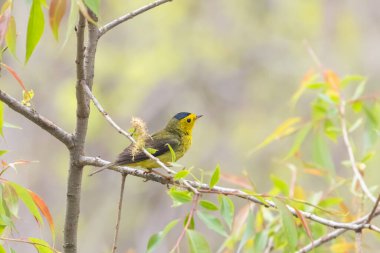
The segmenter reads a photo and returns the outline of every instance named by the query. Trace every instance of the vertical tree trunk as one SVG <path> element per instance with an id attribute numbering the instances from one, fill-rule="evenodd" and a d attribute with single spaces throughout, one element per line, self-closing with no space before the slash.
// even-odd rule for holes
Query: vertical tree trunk
<path id="1" fill-rule="evenodd" d="M 80 210 L 81 187 L 83 170 L 83 166 L 80 162 L 80 158 L 84 155 L 84 150 L 90 112 L 89 100 L 83 88 L 86 84 L 91 90 L 94 76 L 94 65 L 96 49 L 98 38 L 98 28 L 93 24 L 87 21 L 88 31 L 88 41 L 86 47 L 84 37 L 86 25 L 86 21 L 83 15 L 80 13 L 78 25 L 76 28 L 77 40 L 77 52 L 76 61 L 77 71 L 76 94 L 77 103 L 76 120 L 76 127 L 74 135 L 74 147 L 70 149 L 70 165 L 68 178 L 66 212 L 64 232 L 64 253 L 77 253 L 77 232 Z M 92 18 L 96 21 L 96 16 L 91 13 Z"/>

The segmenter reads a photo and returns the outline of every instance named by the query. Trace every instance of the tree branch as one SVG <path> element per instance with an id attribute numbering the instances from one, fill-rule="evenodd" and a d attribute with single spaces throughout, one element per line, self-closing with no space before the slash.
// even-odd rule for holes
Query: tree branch
<path id="1" fill-rule="evenodd" d="M 187 220 L 185 225 L 180 235 L 177 240 L 175 245 L 171 251 L 169 252 L 174 253 L 175 251 L 175 250 L 179 248 L 180 243 L 182 240 L 185 234 L 187 229 L 188 229 L 195 214 L 197 207 L 200 195 L 199 194 L 195 194 L 193 198 L 193 201 L 191 209 L 189 215 L 187 216 Z"/>
<path id="2" fill-rule="evenodd" d="M 153 2 L 134 11 L 120 17 L 110 22 L 99 29 L 99 33 L 98 36 L 100 37 L 113 28 L 121 24 L 126 21 L 135 17 L 149 10 L 159 6 L 165 3 L 172 1 L 173 0 L 158 0 L 154 2 Z"/>
<path id="3" fill-rule="evenodd" d="M 83 15 L 79 12 L 79 19 L 77 29 L 77 46 L 76 67 L 77 71 L 76 94 L 77 103 L 76 120 L 76 127 L 74 137 L 74 148 L 70 150 L 70 164 L 67 188 L 67 197 L 66 212 L 64 232 L 64 249 L 65 253 L 77 253 L 77 233 L 80 209 L 81 185 L 82 181 L 83 165 L 79 163 L 80 158 L 84 153 L 84 148 L 88 125 L 88 120 L 90 112 L 90 107 L 88 98 L 83 88 L 85 86 L 91 88 L 93 83 L 95 54 L 98 40 L 98 30 L 96 26 L 90 22 L 87 22 L 88 26 L 88 41 L 85 48 L 85 34 L 86 20 Z M 89 12 L 93 20 L 97 20 L 97 18 L 89 9 Z"/>
<path id="4" fill-rule="evenodd" d="M 254 203 L 262 205 L 266 207 L 276 208 L 276 205 L 272 201 L 268 200 L 264 202 L 251 195 L 248 194 L 238 189 L 216 186 L 210 189 L 210 185 L 192 181 L 186 180 L 189 185 L 198 190 L 198 192 L 208 194 L 219 194 L 228 195 L 248 200 Z M 339 222 L 327 219 L 305 211 L 300 211 L 304 217 L 308 219 L 329 227 L 336 228 L 341 228 L 355 231 L 359 229 L 369 229 L 374 231 L 380 233 L 380 229 L 372 224 L 368 224 L 364 221 L 368 220 L 369 214 L 351 223 Z M 178 181 L 170 180 L 169 179 L 156 174 L 151 173 L 147 174 L 142 170 L 123 166 L 123 167 L 117 166 L 108 168 L 108 169 L 134 176 L 142 178 L 148 181 L 154 181 L 166 185 L 174 185 L 191 191 L 191 189 L 187 186 Z M 81 163 L 85 165 L 90 165 L 98 167 L 101 167 L 109 163 L 108 162 L 97 157 L 81 157 Z M 295 209 L 288 205 L 287 206 L 290 212 L 296 217 L 298 217 Z M 380 210 L 378 210 L 374 213 L 374 217 L 380 215 Z"/>
<path id="5" fill-rule="evenodd" d="M 380 199 L 380 194 L 379 194 L 371 212 L 366 222 L 367 223 L 369 224 L 374 216 L 379 205 Z"/>
<path id="6" fill-rule="evenodd" d="M 365 194 L 371 201 L 375 203 L 376 199 L 370 191 L 367 186 L 357 166 L 357 165 L 353 151 L 352 147 L 349 140 L 348 133 L 345 116 L 345 101 L 341 101 L 339 107 L 340 116 L 340 120 L 342 132 L 344 143 L 348 153 L 352 169 L 354 173 L 354 178 L 356 178 L 357 179 L 359 183 L 361 188 Z"/>
<path id="7" fill-rule="evenodd" d="M 344 233 L 348 231 L 349 230 L 343 229 L 336 229 L 328 234 L 319 238 L 320 239 L 315 240 L 311 243 L 297 251 L 296 253 L 306 253 L 311 251 L 315 248 L 332 240 L 336 238 Z"/>
<path id="8" fill-rule="evenodd" d="M 66 145 L 67 148 L 70 149 L 72 148 L 74 144 L 73 140 L 72 135 L 67 132 L 46 118 L 40 115 L 38 112 L 31 108 L 24 105 L 6 93 L 0 90 L 0 100 L 9 106 L 13 110 L 17 112 L 25 117 L 52 135 L 57 139 Z"/>
<path id="9" fill-rule="evenodd" d="M 115 230 L 114 240 L 111 252 L 114 253 L 115 253 L 117 248 L 117 244 L 119 229 L 120 224 L 122 207 L 123 201 L 124 190 L 125 186 L 125 182 L 127 174 L 123 173 L 121 178 L 122 178 L 120 193 L 119 203 L 118 207 L 117 220 Z"/>

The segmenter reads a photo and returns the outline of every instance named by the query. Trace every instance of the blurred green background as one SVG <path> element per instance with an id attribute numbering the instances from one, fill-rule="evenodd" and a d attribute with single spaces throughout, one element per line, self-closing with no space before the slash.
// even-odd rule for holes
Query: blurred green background
<path id="1" fill-rule="evenodd" d="M 380 34 L 379 30 L 380 14 L 379 1 L 312 1 L 296 0 L 292 1 L 212 0 L 203 1 L 177 0 L 148 12 L 114 29 L 104 36 L 99 43 L 96 59 L 94 86 L 94 93 L 114 120 L 126 130 L 133 115 L 146 121 L 151 132 L 158 130 L 177 112 L 188 111 L 205 115 L 195 127 L 192 148 L 179 163 L 211 172 L 219 162 L 222 172 L 242 176 L 245 170 L 256 185 L 258 192 L 267 192 L 272 184 L 268 176 L 273 172 L 288 182 L 290 172 L 279 160 L 286 150 L 288 142 L 277 142 L 247 158 L 247 152 L 259 144 L 280 122 L 296 113 L 308 114 L 308 101 L 302 101 L 294 113 L 288 102 L 307 70 L 316 66 L 305 47 L 305 40 L 309 43 L 325 67 L 333 69 L 339 74 L 360 74 L 369 77 L 369 91 L 377 89 L 380 78 Z M 58 242 L 61 246 L 65 207 L 68 154 L 64 146 L 46 133 L 14 112 L 6 109 L 5 120 L 24 129 L 5 129 L 5 140 L 1 141 L 1 149 L 11 150 L 4 158 L 9 162 L 19 159 L 40 161 L 19 168 L 17 173 L 8 172 L 9 178 L 30 188 L 42 196 L 49 206 L 57 224 Z M 54 40 L 46 18 L 45 34 L 27 66 L 6 55 L 4 61 L 18 72 L 28 88 L 36 91 L 33 106 L 41 113 L 71 133 L 74 129 L 75 109 L 75 37 L 73 33 L 66 45 L 62 46 L 67 20 L 64 20 L 59 44 Z M 183 218 L 190 207 L 172 208 L 165 186 L 149 182 L 145 183 L 139 178 L 127 177 L 124 208 L 121 225 L 119 246 L 120 252 L 144 252 L 149 237 L 160 230 L 173 218 Z M 91 178 L 84 176 L 79 234 L 79 252 L 107 252 L 111 246 L 115 224 L 120 177 L 117 173 L 107 171 Z M 86 146 L 87 154 L 111 161 L 129 142 L 112 128 L 93 107 Z M 115 18 L 150 2 L 145 0 L 119 1 L 102 1 L 99 23 L 104 24 Z M 24 1 L 16 1 L 14 9 L 18 27 L 18 57 L 23 60 L 27 19 L 29 8 Z M 20 236 L 39 235 L 32 218 L 22 211 L 18 228 Z M 1 88 L 21 100 L 21 89 L 10 75 L 2 72 Z M 168 252 L 175 242 L 180 230 L 179 225 L 162 244 L 157 252 Z M 221 237 L 200 225 L 214 252 L 222 241 Z M 323 190 L 317 183 L 307 178 L 309 191 Z M 379 176 L 370 178 L 369 183 L 378 182 Z M 243 205 L 244 201 L 236 200 L 237 205 Z"/>

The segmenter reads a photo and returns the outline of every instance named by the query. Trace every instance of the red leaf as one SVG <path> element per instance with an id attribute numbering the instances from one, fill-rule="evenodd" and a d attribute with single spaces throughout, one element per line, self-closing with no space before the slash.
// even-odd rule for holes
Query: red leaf
<path id="1" fill-rule="evenodd" d="M 49 17 L 50 25 L 54 35 L 55 39 L 58 40 L 59 33 L 58 32 L 59 26 L 62 19 L 66 11 L 66 0 L 52 0 L 50 4 L 49 11 Z"/>
<path id="2" fill-rule="evenodd" d="M 4 40 L 8 26 L 9 21 L 11 16 L 11 3 L 8 1 L 3 4 L 2 9 L 0 16 L 0 46 L 1 46 Z"/>
<path id="3" fill-rule="evenodd" d="M 27 92 L 26 88 L 25 87 L 23 82 L 17 73 L 12 68 L 7 65 L 3 63 L 0 63 L 3 67 L 5 67 L 10 74 L 12 74 L 12 75 L 18 82 L 24 91 Z"/>
<path id="4" fill-rule="evenodd" d="M 298 209 L 294 209 L 296 213 L 298 218 L 300 219 L 301 223 L 307 234 L 312 243 L 313 243 L 314 240 L 313 239 L 311 231 L 305 218 L 303 215 Z"/>
<path id="5" fill-rule="evenodd" d="M 40 210 L 42 214 L 46 219 L 48 222 L 52 236 L 53 236 L 53 240 L 55 240 L 55 236 L 54 223 L 53 219 L 48 207 L 41 197 L 35 193 L 29 190 L 28 191 L 29 193 L 33 199 L 35 203 Z"/>

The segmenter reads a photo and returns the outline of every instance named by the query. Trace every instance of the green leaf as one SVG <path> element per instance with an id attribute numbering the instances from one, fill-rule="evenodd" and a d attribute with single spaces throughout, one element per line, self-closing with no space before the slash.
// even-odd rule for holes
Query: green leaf
<path id="1" fill-rule="evenodd" d="M 18 217 L 19 203 L 19 199 L 17 194 L 15 190 L 8 184 L 4 184 L 3 191 L 3 198 L 6 205 L 11 214 L 15 217 Z"/>
<path id="2" fill-rule="evenodd" d="M 218 164 L 215 169 L 210 180 L 209 184 L 210 188 L 213 188 L 218 182 L 220 178 L 220 168 L 219 164 Z"/>
<path id="3" fill-rule="evenodd" d="M 43 221 L 40 213 L 39 210 L 32 197 L 29 193 L 27 189 L 13 182 L 7 182 L 9 185 L 10 186 L 14 189 L 18 196 L 21 200 L 26 206 L 31 214 L 35 217 L 37 222 L 42 225 L 43 223 Z"/>
<path id="4" fill-rule="evenodd" d="M 328 198 L 321 200 L 318 204 L 319 207 L 327 207 L 336 206 L 343 202 L 343 199 L 338 197 L 332 197 Z"/>
<path id="5" fill-rule="evenodd" d="M 64 47 L 67 43 L 69 39 L 71 34 L 74 32 L 74 28 L 76 24 L 76 22 L 78 18 L 78 6 L 74 0 L 71 0 L 70 7 L 69 16 L 68 18 L 66 30 L 64 42 L 62 43 L 62 47 Z"/>
<path id="6" fill-rule="evenodd" d="M 302 119 L 298 117 L 293 117 L 295 118 L 290 118 L 286 120 L 277 127 L 274 132 L 271 133 L 267 138 L 251 151 L 248 153 L 251 154 L 262 148 L 266 146 L 272 142 L 279 139 L 280 138 L 287 136 L 291 134 L 296 130 L 295 125 L 299 123 Z"/>
<path id="7" fill-rule="evenodd" d="M 176 154 L 174 150 L 173 149 L 170 144 L 167 143 L 166 145 L 167 145 L 171 154 L 171 161 L 174 163 L 177 159 L 176 158 Z"/>
<path id="8" fill-rule="evenodd" d="M 41 239 L 37 238 L 29 237 L 28 239 L 32 244 L 33 242 L 34 247 L 37 249 L 38 253 L 54 253 L 54 252 L 49 244 L 45 241 Z"/>
<path id="9" fill-rule="evenodd" d="M 179 220 L 177 219 L 170 222 L 170 223 L 166 225 L 164 229 L 158 233 L 152 235 L 149 240 L 148 243 L 146 252 L 148 253 L 153 252 L 153 251 L 165 237 L 176 224 L 177 224 Z"/>
<path id="10" fill-rule="evenodd" d="M 0 102 L 0 134 L 3 138 L 4 137 L 3 132 L 3 123 L 4 125 L 3 116 L 4 106 L 3 102 Z"/>
<path id="11" fill-rule="evenodd" d="M 146 148 L 146 149 L 150 154 L 154 155 L 158 150 L 153 148 Z"/>
<path id="12" fill-rule="evenodd" d="M 237 253 L 240 253 L 243 249 L 247 242 L 254 234 L 254 222 L 253 215 L 251 210 L 249 210 L 247 218 L 245 224 L 244 232 L 242 236 L 242 238 L 239 244 L 237 251 Z"/>
<path id="13" fill-rule="evenodd" d="M 182 178 L 184 178 L 191 172 L 188 170 L 182 170 L 178 172 L 177 172 L 175 176 L 174 175 L 174 180 L 178 180 Z"/>
<path id="14" fill-rule="evenodd" d="M 88 8 L 92 11 L 98 16 L 99 14 L 99 10 L 100 0 L 84 0 L 84 1 Z"/>
<path id="15" fill-rule="evenodd" d="M 189 224 L 187 228 L 188 229 L 194 230 L 195 228 L 195 226 L 194 217 L 192 216 Z M 186 227 L 189 217 L 190 214 L 187 214 L 184 220 L 184 222 L 183 226 Z"/>
<path id="16" fill-rule="evenodd" d="M 219 209 L 218 206 L 217 206 L 213 203 L 209 201 L 205 200 L 201 200 L 199 203 L 201 207 L 203 207 L 205 209 L 212 211 L 217 211 Z"/>
<path id="17" fill-rule="evenodd" d="M 361 82 L 356 88 L 353 96 L 351 99 L 351 100 L 355 100 L 359 98 L 363 93 L 365 88 L 366 82 L 367 81 L 365 81 Z"/>
<path id="18" fill-rule="evenodd" d="M 173 206 L 178 206 L 191 201 L 192 199 L 192 193 L 187 191 L 178 190 L 174 187 L 172 187 L 168 192 L 173 201 Z"/>
<path id="19" fill-rule="evenodd" d="M 187 230 L 186 232 L 191 253 L 211 253 L 211 250 L 206 239 L 203 236 L 203 235 L 196 231 L 192 230 Z"/>
<path id="20" fill-rule="evenodd" d="M 356 113 L 358 113 L 362 111 L 363 106 L 363 102 L 359 100 L 356 101 L 351 104 L 352 110 Z"/>
<path id="21" fill-rule="evenodd" d="M 6 253 L 6 251 L 2 245 L 0 245 L 0 253 Z"/>
<path id="22" fill-rule="evenodd" d="M 234 213 L 235 209 L 234 204 L 230 198 L 223 195 L 219 195 L 218 198 L 220 205 L 220 211 L 222 216 L 229 228 L 230 230 L 232 227 L 233 220 L 234 216 Z"/>
<path id="23" fill-rule="evenodd" d="M 7 153 L 9 151 L 7 150 L 0 150 L 0 156 L 1 156 Z"/>
<path id="24" fill-rule="evenodd" d="M 275 188 L 279 190 L 280 192 L 286 196 L 290 195 L 289 194 L 289 187 L 287 183 L 283 180 L 276 176 L 272 174 L 271 173 L 270 178 L 273 183 Z"/>
<path id="25" fill-rule="evenodd" d="M 360 118 L 358 119 L 352 124 L 348 130 L 349 134 L 350 133 L 354 132 L 357 128 L 361 126 L 363 122 L 363 120 L 364 119 Z"/>
<path id="26" fill-rule="evenodd" d="M 200 219 L 208 228 L 214 231 L 223 236 L 228 237 L 228 235 L 220 219 L 208 213 L 203 213 L 205 212 L 198 211 L 197 214 Z"/>
<path id="27" fill-rule="evenodd" d="M 366 153 L 361 160 L 362 163 L 366 163 L 367 162 L 371 159 L 376 155 L 376 152 L 375 151 L 371 151 L 367 153 Z"/>
<path id="28" fill-rule="evenodd" d="M 44 17 L 40 0 L 33 0 L 30 12 L 27 31 L 26 48 L 26 52 L 25 63 L 27 63 L 34 50 L 40 39 L 44 31 Z"/>
<path id="29" fill-rule="evenodd" d="M 308 123 L 300 129 L 296 136 L 293 144 L 290 150 L 284 159 L 285 160 L 286 160 L 291 157 L 298 152 L 305 138 L 310 131 L 311 127 L 312 127 L 311 123 Z"/>
<path id="30" fill-rule="evenodd" d="M 16 58 L 16 41 L 17 37 L 16 28 L 16 24 L 15 20 L 13 16 L 11 16 L 9 22 L 7 31 L 5 39 L 6 39 L 6 43 L 12 55 Z"/>
<path id="31" fill-rule="evenodd" d="M 8 122 L 4 121 L 3 126 L 6 128 L 21 129 L 23 129 L 19 126 L 15 125 Z"/>
<path id="32" fill-rule="evenodd" d="M 293 216 L 290 212 L 289 210 L 283 202 L 273 197 L 273 201 L 276 205 L 280 213 L 284 231 L 285 231 L 286 240 L 288 243 L 288 249 L 290 249 L 286 252 L 293 252 L 296 248 L 298 240 L 297 229 Z"/>
<path id="33" fill-rule="evenodd" d="M 334 173 L 334 165 L 331 157 L 331 153 L 329 147 L 324 139 L 322 134 L 318 133 L 315 137 L 312 143 L 312 157 L 314 162 L 320 167 L 325 169 L 329 169 L 330 171 Z"/>
<path id="34" fill-rule="evenodd" d="M 364 80 L 365 82 L 366 78 L 362 76 L 356 75 L 348 75 L 343 78 L 340 83 L 341 88 L 345 88 L 347 85 L 352 84 L 361 84 Z"/>
<path id="35" fill-rule="evenodd" d="M 254 252 L 264 252 L 266 246 L 268 241 L 268 230 L 263 230 L 263 231 L 256 233 L 254 241 Z"/>

